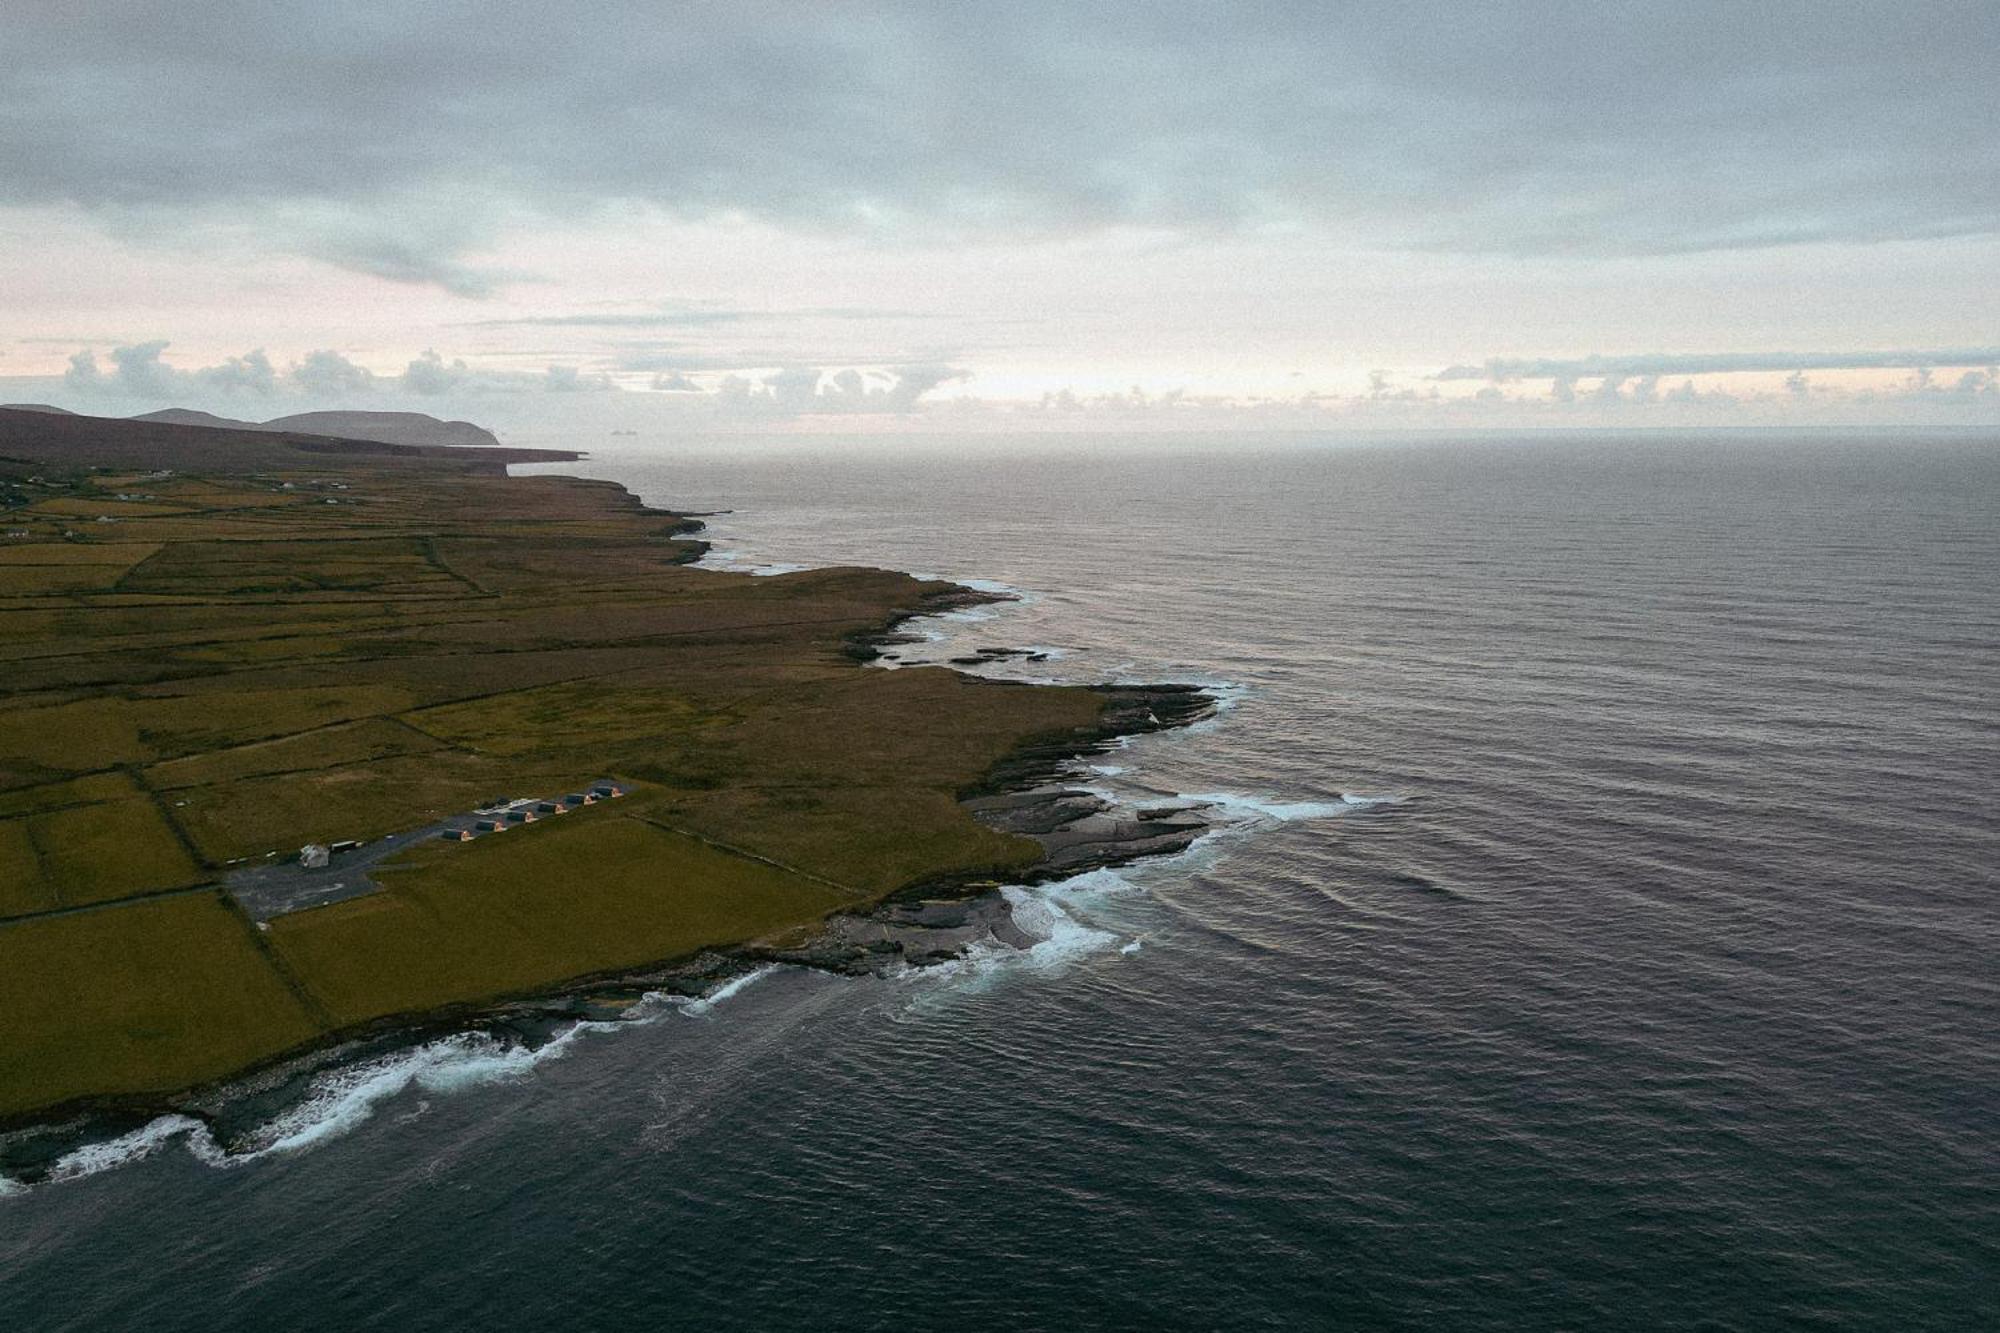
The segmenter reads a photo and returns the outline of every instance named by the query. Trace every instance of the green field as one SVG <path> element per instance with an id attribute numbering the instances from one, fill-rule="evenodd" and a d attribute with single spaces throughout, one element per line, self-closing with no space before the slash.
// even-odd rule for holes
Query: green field
<path id="1" fill-rule="evenodd" d="M 437 1007 L 487 993 L 532 991 L 574 976 L 636 966 L 813 920 L 854 897 L 649 825 L 607 805 L 464 845 L 438 844 L 385 876 L 390 892 L 278 918 L 271 934 L 278 949 L 339 1022 L 356 1022 L 388 1013 Z"/>
<path id="2" fill-rule="evenodd" d="M 0 1061 L 0 1110 L 23 1111 L 66 1095 L 165 1092 L 223 1075 L 311 1039 L 319 1029 L 252 942 L 244 924 L 216 893 L 207 892 L 67 916 L 0 925 L 0 1012 L 6 1013 L 5 1059 Z"/>
<path id="3" fill-rule="evenodd" d="M 882 570 L 834 569 L 761 579 L 691 567 L 674 516 L 645 510 L 616 485 L 557 477 L 511 479 L 479 455 L 405 455 L 211 431 L 0 412 L 0 468 L 35 475 L 0 547 L 0 1014 L 0 1121 L 81 1098 L 182 1089 L 366 1021 L 468 1005 L 785 932 L 932 877 L 1005 872 L 1039 856 L 1037 844 L 986 830 L 954 798 L 1024 740 L 1090 730 L 1105 702 L 1089 690 L 1003 686 L 936 669 L 861 671 L 847 642 L 950 591 Z M 427 843 L 377 871 L 381 892 L 254 926 L 216 886 L 241 862 L 294 854 L 304 842 L 376 838 L 470 809 L 488 796 L 556 793 L 608 774 L 630 785 L 626 799 L 468 844 Z"/>

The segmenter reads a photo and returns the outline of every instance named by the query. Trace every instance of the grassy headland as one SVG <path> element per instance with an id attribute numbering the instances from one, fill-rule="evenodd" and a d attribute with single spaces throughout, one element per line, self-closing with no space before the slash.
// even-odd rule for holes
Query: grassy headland
<path id="1" fill-rule="evenodd" d="M 955 799 L 1013 759 L 1093 735 L 1111 696 L 1085 689 L 1008 686 L 938 669 L 858 671 L 852 641 L 960 591 L 889 572 L 841 568 L 760 579 L 693 568 L 689 525 L 602 481 L 503 475 L 508 451 L 428 448 L 0 411 L 0 1122 L 71 1104 L 164 1096 L 370 1023 L 467 1006 L 794 929 L 917 883 L 1026 868 L 1040 847 L 975 823 Z M 313 842 L 379 837 L 466 810 L 490 796 L 561 792 L 608 773 L 629 785 L 630 796 L 469 844 L 428 843 L 380 867 L 382 891 L 256 924 L 221 886 L 232 871 Z"/>

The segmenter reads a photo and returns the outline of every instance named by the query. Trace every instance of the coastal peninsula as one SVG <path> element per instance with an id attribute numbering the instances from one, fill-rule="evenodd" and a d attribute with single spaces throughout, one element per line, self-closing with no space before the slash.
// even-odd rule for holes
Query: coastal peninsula
<path id="1" fill-rule="evenodd" d="M 835 568 L 762 578 L 698 568 L 697 520 L 646 508 L 618 485 L 567 477 L 507 477 L 505 465 L 573 454 L 417 445 L 0 410 L 0 1014 L 0 1124 L 70 1109 L 141 1107 L 342 1036 L 441 1017 L 725 948 L 801 952 L 815 929 L 929 885 L 965 885 L 1075 864 L 1094 834 L 1073 835 L 1057 857 L 1031 835 L 1094 813 L 1073 794 L 994 801 L 1110 735 L 1185 722 L 1207 704 L 1197 693 L 1016 685 L 937 668 L 860 670 L 871 640 L 905 618 L 983 599 L 982 593 L 875 569 Z M 1158 820 L 1137 832 L 1142 851 L 1186 844 L 1189 827 Z M 295 909 L 250 891 L 276 875 L 308 887 Z"/>

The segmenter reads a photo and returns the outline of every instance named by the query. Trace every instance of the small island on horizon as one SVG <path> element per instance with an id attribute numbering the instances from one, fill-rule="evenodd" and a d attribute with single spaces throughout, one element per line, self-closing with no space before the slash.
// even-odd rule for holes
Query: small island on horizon
<path id="1" fill-rule="evenodd" d="M 935 668 L 858 670 L 905 619 L 993 596 L 882 570 L 837 567 L 763 578 L 699 568 L 698 518 L 649 509 L 617 484 L 560 476 L 508 477 L 507 463 L 575 459 L 574 453 L 330 438 L 285 427 L 90 418 L 38 407 L 0 410 L 0 920 L 0 1127 L 82 1112 L 130 1116 L 191 1107 L 191 1091 L 358 1036 L 477 1021 L 503 1003 L 539 997 L 567 1011 L 612 1012 L 635 997 L 634 980 L 699 989 L 760 958 L 851 968 L 952 955 L 991 924 L 938 905 L 996 885 L 1186 847 L 1205 827 L 1192 810 L 1152 810 L 1128 820 L 1052 780 L 1067 757 L 1206 714 L 1213 700 L 1190 686 L 1031 687 Z"/>

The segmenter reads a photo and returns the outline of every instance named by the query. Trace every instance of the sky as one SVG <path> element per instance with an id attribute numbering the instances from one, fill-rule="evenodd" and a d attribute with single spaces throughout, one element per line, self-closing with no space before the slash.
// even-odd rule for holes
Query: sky
<path id="1" fill-rule="evenodd" d="M 1992 0 L 1516 3 L 862 2 L 252 3 L 10 0 L 0 35 L 0 398 L 116 415 L 181 404 L 256 419 L 323 407 L 417 408 L 512 430 L 861 431 L 1761 425 L 2000 425 L 2000 6 Z"/>

